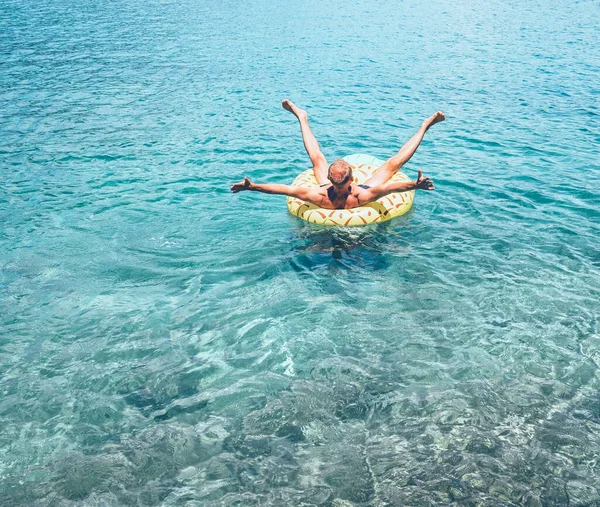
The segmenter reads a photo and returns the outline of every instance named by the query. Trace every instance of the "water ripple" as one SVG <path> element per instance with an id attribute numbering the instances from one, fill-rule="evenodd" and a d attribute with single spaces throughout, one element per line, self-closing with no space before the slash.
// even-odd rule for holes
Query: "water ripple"
<path id="1" fill-rule="evenodd" d="M 232 2 L 118 2 L 0 2 L 0 118 L 0 425 L 0 491 L 5 505 L 492 505 L 599 505 L 600 403 L 598 377 L 600 361 L 600 277 L 597 70 L 595 3 L 527 5 L 522 2 L 403 4 L 402 8 L 363 2 L 342 6 L 337 2 L 238 5 Z M 384 159 L 396 150 L 432 110 L 445 110 L 449 121 L 433 128 L 405 170 L 413 177 L 418 166 L 436 179 L 437 193 L 418 194 L 412 211 L 399 219 L 359 230 L 328 229 L 304 223 L 286 213 L 284 200 L 259 194 L 231 196 L 227 186 L 247 174 L 256 180 L 289 182 L 308 165 L 296 123 L 278 102 L 288 96 L 306 108 L 327 159 L 363 151 Z"/>

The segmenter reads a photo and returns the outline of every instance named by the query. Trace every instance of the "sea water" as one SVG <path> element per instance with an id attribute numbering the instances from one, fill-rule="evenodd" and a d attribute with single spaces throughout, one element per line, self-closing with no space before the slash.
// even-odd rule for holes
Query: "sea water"
<path id="1" fill-rule="evenodd" d="M 600 214 L 600 62 L 597 2 L 472 1 L 268 1 L 0 0 L 0 495 L 2 506 L 126 505 L 421 506 L 432 505 L 599 505 L 600 409 Z M 280 107 L 285 97 L 304 107 L 327 160 L 362 152 L 384 159 L 394 154 L 429 114 L 442 109 L 448 120 L 433 127 L 404 171 L 414 178 L 419 167 L 435 181 L 437 192 L 418 192 L 411 213 L 385 224 L 350 230 L 312 226 L 287 213 L 284 197 L 229 193 L 229 186 L 246 175 L 259 182 L 289 182 L 309 166 L 295 118 Z"/>

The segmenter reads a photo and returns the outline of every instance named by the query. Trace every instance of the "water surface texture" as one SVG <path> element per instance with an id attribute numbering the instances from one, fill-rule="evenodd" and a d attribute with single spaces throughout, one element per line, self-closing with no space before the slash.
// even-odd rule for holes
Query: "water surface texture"
<path id="1" fill-rule="evenodd" d="M 600 97 L 599 8 L 597 2 L 472 1 L 406 2 L 277 1 L 105 0 L 0 0 L 0 496 L 3 506 L 125 505 L 420 506 L 438 505 L 600 506 L 600 315 Z M 286 96 L 305 108 L 328 159 L 360 152 L 384 159 L 393 154 L 434 110 L 444 110 L 448 121 L 433 127 L 405 171 L 414 178 L 418 166 L 435 179 L 437 193 L 418 193 L 413 210 L 399 219 L 365 229 L 333 230 L 307 224 L 288 214 L 283 197 L 229 193 L 228 186 L 246 174 L 258 181 L 289 182 L 308 165 L 295 119 L 279 105 Z"/>

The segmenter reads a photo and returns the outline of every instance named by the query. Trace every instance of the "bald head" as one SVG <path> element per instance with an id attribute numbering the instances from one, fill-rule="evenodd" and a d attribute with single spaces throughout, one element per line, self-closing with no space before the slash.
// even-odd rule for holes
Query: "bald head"
<path id="1" fill-rule="evenodd" d="M 328 178 L 335 186 L 340 186 L 346 183 L 351 179 L 352 175 L 352 170 L 350 166 L 347 162 L 342 159 L 336 159 L 329 167 L 328 174 Z"/>

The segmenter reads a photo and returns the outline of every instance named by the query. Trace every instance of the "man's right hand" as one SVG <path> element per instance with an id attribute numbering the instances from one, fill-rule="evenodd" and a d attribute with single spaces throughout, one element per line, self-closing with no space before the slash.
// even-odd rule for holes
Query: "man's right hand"
<path id="1" fill-rule="evenodd" d="M 233 184 L 230 189 L 233 193 L 237 193 L 241 191 L 247 190 L 251 190 L 252 186 L 252 183 L 248 177 L 245 177 L 244 180 L 238 183 Z"/>
<path id="2" fill-rule="evenodd" d="M 428 177 L 423 178 L 422 173 L 422 172 L 419 168 L 418 172 L 418 176 L 416 182 L 416 189 L 426 190 L 431 191 L 435 190 L 434 184 L 432 180 Z"/>

